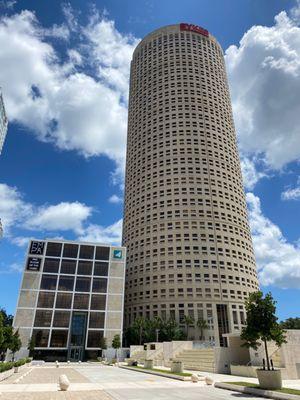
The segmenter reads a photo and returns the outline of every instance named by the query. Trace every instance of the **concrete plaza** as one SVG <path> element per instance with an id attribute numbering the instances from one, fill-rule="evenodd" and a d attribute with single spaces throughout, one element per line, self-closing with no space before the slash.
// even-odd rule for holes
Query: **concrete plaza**
<path id="1" fill-rule="evenodd" d="M 234 398 L 259 400 L 258 397 L 240 394 L 208 386 L 202 381 L 195 383 L 180 381 L 123 369 L 116 367 L 88 364 L 81 364 L 61 365 L 59 369 L 52 365 L 46 365 L 39 367 L 29 367 L 0 383 L 0 400 L 117 400 L 174 400 L 178 399 L 201 400 L 209 400 L 236 399 Z M 57 383 L 59 374 L 67 374 L 71 384 L 67 392 L 58 391 Z M 237 381 L 246 380 L 246 378 L 209 374 L 216 381 Z"/>

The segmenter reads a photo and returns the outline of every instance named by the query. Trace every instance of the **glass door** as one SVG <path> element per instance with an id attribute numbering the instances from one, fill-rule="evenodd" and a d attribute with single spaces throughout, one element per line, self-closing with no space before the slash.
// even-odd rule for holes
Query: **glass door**
<path id="1" fill-rule="evenodd" d="M 84 354 L 84 350 L 86 331 L 87 317 L 87 313 L 83 312 L 73 312 L 72 318 L 71 329 L 71 333 L 69 346 L 68 353 L 68 360 L 73 361 L 82 361 Z"/>

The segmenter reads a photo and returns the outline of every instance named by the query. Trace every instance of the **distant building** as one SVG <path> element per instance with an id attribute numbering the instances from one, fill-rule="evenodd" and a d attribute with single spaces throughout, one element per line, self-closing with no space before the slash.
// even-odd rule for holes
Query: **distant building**
<path id="1" fill-rule="evenodd" d="M 123 305 L 125 266 L 125 248 L 93 243 L 82 243 L 59 240 L 31 240 L 29 244 L 16 312 L 13 324 L 14 328 L 19 330 L 22 343 L 22 348 L 17 356 L 21 357 L 29 354 L 27 348 L 30 338 L 34 338 L 36 358 L 47 360 L 66 360 L 77 361 L 91 358 L 95 359 L 99 354 L 101 338 L 106 338 L 108 347 L 111 346 L 112 339 L 116 334 L 120 335 L 122 341 Z"/>
<path id="2" fill-rule="evenodd" d="M 8 121 L 5 110 L 4 103 L 1 91 L 0 94 L 0 154 L 1 154 L 7 131 Z"/>

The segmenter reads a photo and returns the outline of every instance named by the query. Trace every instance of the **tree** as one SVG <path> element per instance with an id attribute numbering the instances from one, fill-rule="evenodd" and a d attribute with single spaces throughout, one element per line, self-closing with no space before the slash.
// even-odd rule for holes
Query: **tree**
<path id="1" fill-rule="evenodd" d="M 134 326 L 130 326 L 125 330 L 125 334 L 124 334 L 126 346 L 134 345 L 138 345 L 139 343 L 139 335 L 137 331 Z"/>
<path id="2" fill-rule="evenodd" d="M 2 317 L 3 321 L 3 325 L 6 326 L 12 326 L 13 320 L 13 315 L 9 314 L 7 314 L 6 310 L 4 308 L 0 308 L 0 314 Z"/>
<path id="3" fill-rule="evenodd" d="M 285 329 L 300 329 L 300 318 L 296 317 L 297 318 L 289 318 L 284 321 L 283 321 L 279 324 Z"/>
<path id="4" fill-rule="evenodd" d="M 192 318 L 192 317 L 188 315 L 184 315 L 183 320 L 186 327 L 186 336 L 188 340 L 189 334 L 189 327 L 193 325 L 195 321 L 194 322 L 194 318 Z"/>
<path id="5" fill-rule="evenodd" d="M 183 331 L 179 328 L 178 323 L 174 319 L 170 319 L 166 321 L 156 316 L 153 320 L 146 319 L 139 317 L 133 324 L 126 329 L 125 334 L 125 338 L 126 346 L 141 344 L 145 342 L 151 342 L 156 341 L 156 330 L 159 329 L 159 339 L 161 342 L 164 341 L 181 340 L 185 339 L 185 335 Z"/>
<path id="6" fill-rule="evenodd" d="M 208 329 L 209 327 L 207 321 L 202 318 L 199 318 L 197 321 L 197 325 L 200 330 L 200 340 L 203 340 L 203 334 L 204 330 Z"/>
<path id="7" fill-rule="evenodd" d="M 16 333 L 15 331 L 11 337 L 11 340 L 8 346 L 8 348 L 12 353 L 12 361 L 14 361 L 15 353 L 20 350 L 22 344 L 20 339 L 19 332 L 17 329 Z"/>
<path id="8" fill-rule="evenodd" d="M 141 316 L 134 320 L 133 327 L 138 331 L 139 339 L 139 344 L 140 346 L 143 342 L 144 331 L 145 325 L 145 319 Z"/>
<path id="9" fill-rule="evenodd" d="M 117 351 L 121 346 L 120 335 L 118 334 L 117 333 L 114 337 L 112 342 L 112 346 L 115 350 L 116 357 L 117 359 Z"/>
<path id="10" fill-rule="evenodd" d="M 3 329 L 4 329 L 3 318 L 2 314 L 0 314 L 0 349 L 4 340 L 4 336 Z"/>
<path id="11" fill-rule="evenodd" d="M 247 316 L 246 326 L 242 329 L 241 338 L 246 342 L 242 345 L 245 347 L 256 349 L 261 345 L 261 340 L 264 344 L 267 365 L 267 369 L 270 370 L 270 363 L 267 344 L 268 341 L 274 341 L 279 348 L 284 343 L 286 343 L 285 336 L 285 332 L 277 321 L 276 312 L 276 303 L 273 299 L 271 293 L 266 294 L 264 299 L 262 291 L 251 293 L 245 303 L 245 307 Z"/>
<path id="12" fill-rule="evenodd" d="M 13 328 L 10 326 L 3 326 L 2 331 L 2 342 L 0 345 L 0 360 L 3 361 L 6 353 L 9 348 L 12 339 L 13 333 Z"/>
<path id="13" fill-rule="evenodd" d="M 35 345 L 35 338 L 32 336 L 28 342 L 28 344 L 27 348 L 29 351 L 29 356 L 33 356 L 32 355 L 34 351 Z"/>
<path id="14" fill-rule="evenodd" d="M 103 350 L 106 350 L 107 348 L 106 339 L 105 337 L 101 337 L 100 339 L 99 346 L 101 349 L 101 357 L 103 357 Z"/>

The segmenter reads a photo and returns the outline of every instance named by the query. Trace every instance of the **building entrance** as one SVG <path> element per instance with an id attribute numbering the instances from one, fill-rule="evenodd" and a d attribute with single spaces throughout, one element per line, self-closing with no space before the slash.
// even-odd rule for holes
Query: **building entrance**
<path id="1" fill-rule="evenodd" d="M 87 313 L 83 312 L 73 312 L 72 318 L 71 329 L 71 333 L 69 346 L 68 353 L 68 360 L 73 361 L 82 361 L 84 357 L 84 352 L 86 332 Z"/>

